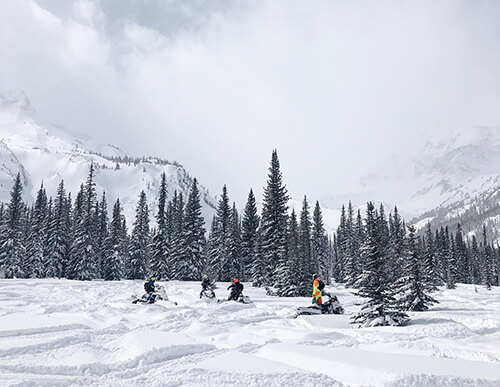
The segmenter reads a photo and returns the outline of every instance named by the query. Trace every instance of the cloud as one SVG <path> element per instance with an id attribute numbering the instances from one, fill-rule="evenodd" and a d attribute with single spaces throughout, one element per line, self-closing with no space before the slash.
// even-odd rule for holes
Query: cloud
<path id="1" fill-rule="evenodd" d="M 489 1 L 397 2 L 390 1 L 357 3 L 345 2 L 258 1 L 254 2 L 152 1 L 147 6 L 131 0 L 58 2 L 53 0 L 9 1 L 0 4 L 0 83 L 3 88 L 24 89 L 45 121 L 62 124 L 97 140 L 116 143 L 132 153 L 155 154 L 180 161 L 216 194 L 225 182 L 241 207 L 250 187 L 259 193 L 265 183 L 271 150 L 277 147 L 290 193 L 298 199 L 306 192 L 313 200 L 355 191 L 359 179 L 373 168 L 389 152 L 412 152 L 425 133 L 484 125 L 497 125 L 500 120 L 500 78 L 499 27 L 500 5 Z"/>

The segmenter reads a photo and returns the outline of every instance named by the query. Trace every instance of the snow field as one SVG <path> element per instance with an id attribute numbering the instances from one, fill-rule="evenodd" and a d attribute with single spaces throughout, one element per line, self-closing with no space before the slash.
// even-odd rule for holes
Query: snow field
<path id="1" fill-rule="evenodd" d="M 265 290 L 253 288 L 247 283 L 244 291 L 255 303 L 247 305 L 231 302 L 204 301 L 199 299 L 200 283 L 171 281 L 163 284 L 171 301 L 151 305 L 131 304 L 131 294 L 142 294 L 142 281 L 88 282 L 61 280 L 0 280 L 0 385 L 110 385 L 117 386 L 154 385 L 231 385 L 260 386 L 264 385 L 367 386 L 500 386 L 500 289 L 495 288 L 490 292 L 472 285 L 459 285 L 456 290 L 441 289 L 436 295 L 440 303 L 427 312 L 411 313 L 412 320 L 406 327 L 385 327 L 354 329 L 349 323 L 349 314 L 358 310 L 360 301 L 341 285 L 333 285 L 329 291 L 337 295 L 346 310 L 347 315 L 313 316 L 295 317 L 294 307 L 310 305 L 310 298 L 278 298 L 265 295 Z M 228 284 L 220 283 L 215 291 L 220 300 L 226 297 Z"/>

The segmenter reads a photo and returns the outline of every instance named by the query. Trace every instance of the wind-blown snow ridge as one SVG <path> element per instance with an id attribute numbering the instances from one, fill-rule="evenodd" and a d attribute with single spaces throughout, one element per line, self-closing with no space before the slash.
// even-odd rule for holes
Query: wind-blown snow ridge
<path id="1" fill-rule="evenodd" d="M 168 198 L 172 198 L 175 189 L 186 197 L 193 179 L 180 164 L 154 157 L 135 158 L 115 146 L 84 142 L 74 138 L 57 128 L 48 129 L 39 125 L 36 120 L 33 107 L 24 93 L 0 94 L 0 201 L 7 201 L 14 177 L 20 171 L 23 177 L 25 199 L 29 201 L 33 200 L 42 181 L 49 195 L 54 195 L 60 180 L 64 179 L 67 190 L 75 195 L 81 183 L 85 181 L 91 162 L 96 166 L 96 184 L 99 192 L 105 191 L 109 207 L 118 197 L 122 203 L 129 226 L 134 218 L 136 202 L 139 194 L 143 189 L 147 195 L 152 216 L 156 210 L 156 201 L 161 174 L 166 172 L 168 188 Z M 206 189 L 201 185 L 200 190 L 202 198 L 203 214 L 208 225 L 214 213 L 215 202 Z"/>

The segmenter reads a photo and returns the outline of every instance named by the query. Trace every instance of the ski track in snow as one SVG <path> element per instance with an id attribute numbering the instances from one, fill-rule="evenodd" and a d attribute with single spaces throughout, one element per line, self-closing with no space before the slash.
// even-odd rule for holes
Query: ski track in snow
<path id="1" fill-rule="evenodd" d="M 490 291 L 471 285 L 459 285 L 455 291 L 441 289 L 435 296 L 441 302 L 426 312 L 411 313 L 412 320 L 407 326 L 354 329 L 349 324 L 349 314 L 356 312 L 360 301 L 341 285 L 332 286 L 329 290 L 338 296 L 346 311 L 346 315 L 314 316 L 295 317 L 294 307 L 310 305 L 310 298 L 281 298 L 265 296 L 265 291 L 246 284 L 244 293 L 255 302 L 247 305 L 230 302 L 203 301 L 199 299 L 200 283 L 171 281 L 163 284 L 172 302 L 160 302 L 153 305 L 131 305 L 131 294 L 141 294 L 143 281 L 89 282 L 47 279 L 43 280 L 0 280 L 0 385 L 46 385 L 50 386 L 91 385 L 135 386 L 144 384 L 169 386 L 188 385 L 301 386 L 305 385 L 326 386 L 500 386 L 500 288 Z M 219 298 L 225 298 L 227 284 L 219 283 L 216 292 Z"/>

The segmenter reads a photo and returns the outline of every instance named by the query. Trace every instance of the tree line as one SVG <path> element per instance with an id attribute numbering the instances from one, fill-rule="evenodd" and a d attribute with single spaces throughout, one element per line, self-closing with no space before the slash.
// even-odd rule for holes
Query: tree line
<path id="1" fill-rule="evenodd" d="M 251 189 L 242 216 L 238 212 L 236 204 L 230 201 L 227 186 L 223 187 L 207 237 L 200 201 L 200 193 L 197 180 L 193 179 L 187 198 L 175 191 L 171 200 L 167 200 L 166 174 L 161 175 L 155 226 L 151 226 L 149 209 L 145 192 L 140 192 L 133 224 L 129 233 L 119 198 L 114 204 L 109 218 L 105 193 L 98 197 L 95 184 L 95 166 L 91 164 L 87 180 L 81 185 L 74 201 L 61 180 L 55 198 L 48 197 L 42 184 L 32 207 L 23 202 L 21 175 L 15 178 L 9 203 L 0 205 L 0 267 L 6 278 L 32 278 L 55 277 L 83 280 L 100 279 L 110 280 L 141 279 L 152 276 L 162 280 L 200 280 L 203 274 L 209 274 L 213 280 L 227 281 L 236 276 L 259 287 L 268 287 L 270 292 L 279 296 L 310 296 L 313 272 L 328 281 L 332 278 L 355 289 L 371 302 L 368 315 L 398 319 L 398 312 L 423 309 L 434 300 L 428 294 L 444 283 L 451 289 L 458 282 L 499 286 L 500 249 L 488 241 L 485 226 L 481 238 L 463 236 L 460 223 L 452 233 L 447 226 L 433 231 L 429 223 L 423 236 L 417 236 L 415 227 L 407 227 L 396 207 L 387 217 L 383 204 L 377 209 L 369 202 L 364 216 L 350 204 L 342 209 L 340 225 L 331 239 L 325 231 L 320 205 L 317 201 L 312 210 L 305 195 L 300 213 L 288 209 L 289 197 L 283 179 L 277 152 L 273 151 L 260 214 L 254 194 Z"/>

